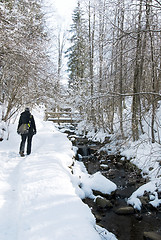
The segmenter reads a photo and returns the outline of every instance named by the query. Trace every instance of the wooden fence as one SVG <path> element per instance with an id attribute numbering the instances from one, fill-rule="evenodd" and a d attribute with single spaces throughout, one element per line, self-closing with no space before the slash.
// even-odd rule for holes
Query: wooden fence
<path id="1" fill-rule="evenodd" d="M 75 123 L 79 122 L 78 115 L 78 114 L 67 111 L 64 111 L 60 112 L 46 112 L 45 115 L 45 120 L 48 121 L 52 121 L 52 122 L 60 124 L 61 123 Z"/>

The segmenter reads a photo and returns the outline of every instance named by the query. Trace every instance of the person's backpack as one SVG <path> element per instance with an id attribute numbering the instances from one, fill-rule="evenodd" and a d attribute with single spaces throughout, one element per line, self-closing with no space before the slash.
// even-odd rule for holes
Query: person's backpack
<path id="1" fill-rule="evenodd" d="M 28 134 L 29 132 L 29 127 L 30 129 L 32 115 L 30 115 L 30 118 L 29 123 L 25 123 L 21 124 L 19 128 L 18 129 L 18 133 L 21 134 Z"/>
<path id="2" fill-rule="evenodd" d="M 21 124 L 21 125 L 18 129 L 18 133 L 21 134 L 28 134 L 29 132 L 30 124 L 24 123 L 26 124 Z"/>

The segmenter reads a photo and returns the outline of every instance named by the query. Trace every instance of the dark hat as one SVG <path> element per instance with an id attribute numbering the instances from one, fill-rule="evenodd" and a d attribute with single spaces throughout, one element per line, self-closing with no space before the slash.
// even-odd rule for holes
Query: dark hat
<path id="1" fill-rule="evenodd" d="M 25 111 L 29 111 L 28 112 L 31 110 L 27 107 L 26 106 Z"/>

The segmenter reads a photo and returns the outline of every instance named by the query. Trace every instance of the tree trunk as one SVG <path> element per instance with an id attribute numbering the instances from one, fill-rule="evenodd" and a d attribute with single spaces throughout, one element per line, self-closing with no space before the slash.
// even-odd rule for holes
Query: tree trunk
<path id="1" fill-rule="evenodd" d="M 152 92 L 154 92 L 155 94 L 156 90 L 155 86 L 156 80 L 155 69 L 154 56 L 154 52 L 153 39 L 152 34 L 149 28 L 149 32 L 151 44 L 151 56 L 152 72 Z M 152 114 L 151 125 L 151 129 L 152 143 L 156 142 L 155 141 L 154 125 L 155 121 L 156 106 L 157 106 L 155 97 L 156 96 L 152 95 Z"/>
<path id="2" fill-rule="evenodd" d="M 141 82 L 140 75 L 140 69 L 141 51 L 141 26 L 142 8 L 142 0 L 140 0 L 140 4 L 138 22 L 138 28 L 137 39 L 136 52 L 136 56 L 134 72 L 133 89 L 133 93 L 134 93 L 133 97 L 132 106 L 132 131 L 133 141 L 137 141 L 139 138 L 139 115 L 141 114 L 140 111 L 140 98 L 139 94 L 140 90 L 140 80 Z"/>
<path id="3" fill-rule="evenodd" d="M 91 26 L 91 4 L 89 0 L 89 66 L 90 70 L 89 68 L 90 85 L 91 105 L 90 114 L 90 118 L 94 125 L 95 123 L 95 117 L 94 104 L 93 100 L 94 90 L 94 69 L 93 71 L 94 63 L 94 42 L 95 26 L 95 10 L 94 8 L 93 23 L 93 29 Z"/>
<path id="4" fill-rule="evenodd" d="M 120 34 L 119 34 L 121 38 L 120 43 L 120 63 L 119 80 L 119 90 L 120 96 L 119 107 L 120 123 L 120 129 L 122 137 L 124 137 L 123 124 L 123 99 L 122 95 L 123 91 L 123 42 L 122 35 L 124 27 L 124 1 L 122 0 L 121 5 L 119 1 L 120 6 L 120 10 L 121 12 L 119 18 L 119 24 L 117 24 L 121 26 L 119 27 L 120 31 Z"/>
<path id="5" fill-rule="evenodd" d="M 105 21 L 104 23 L 105 13 L 105 0 L 101 5 L 101 1 L 99 4 L 99 88 L 98 90 L 100 95 L 102 93 L 103 81 L 103 66 L 104 56 L 103 58 L 104 52 L 104 27 Z M 102 127 L 104 126 L 103 111 L 101 102 L 102 104 L 101 98 L 99 98 L 98 103 L 98 121 L 100 128 L 102 125 Z"/>

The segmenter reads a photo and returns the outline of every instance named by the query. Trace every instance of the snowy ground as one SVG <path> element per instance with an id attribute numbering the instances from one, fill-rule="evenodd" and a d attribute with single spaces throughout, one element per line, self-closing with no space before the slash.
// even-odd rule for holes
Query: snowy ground
<path id="1" fill-rule="evenodd" d="M 112 192 L 116 187 L 113 183 L 104 178 L 101 174 L 88 175 L 82 165 L 76 162 L 73 169 L 74 175 L 69 167 L 73 162 L 74 151 L 72 149 L 72 145 L 65 134 L 58 132 L 54 127 L 52 123 L 47 123 L 43 122 L 42 117 L 40 113 L 35 112 L 34 114 L 37 127 L 37 134 L 33 139 L 32 155 L 22 158 L 18 154 L 20 141 L 20 137 L 16 132 L 16 128 L 17 124 L 11 124 L 10 129 L 10 136 L 9 140 L 0 142 L 0 239 L 3 240 L 76 240 L 98 240 L 105 239 L 112 240 L 116 239 L 114 235 L 101 228 L 96 225 L 95 219 L 87 205 L 82 202 L 81 197 L 89 196 L 93 198 L 91 188 L 100 189 L 105 192 Z M 78 187 L 81 183 L 82 188 Z"/>

